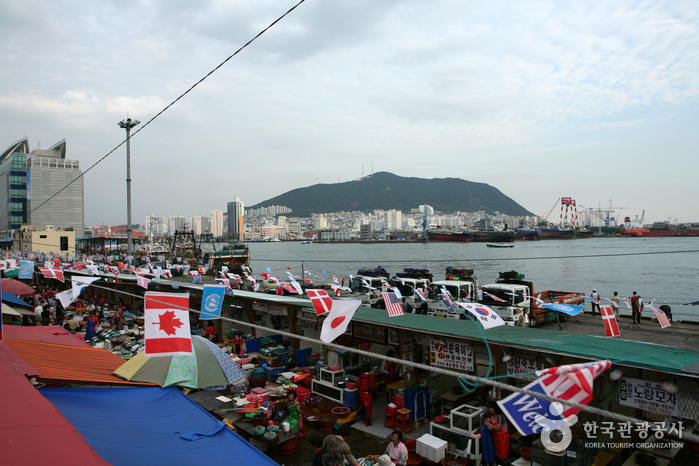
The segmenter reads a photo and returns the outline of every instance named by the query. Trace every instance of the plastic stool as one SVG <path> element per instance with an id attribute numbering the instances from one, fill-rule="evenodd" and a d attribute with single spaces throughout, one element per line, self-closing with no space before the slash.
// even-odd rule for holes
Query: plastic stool
<path id="1" fill-rule="evenodd" d="M 388 406 L 386 407 L 385 416 L 385 421 L 384 426 L 393 429 L 395 429 L 396 419 L 396 413 L 399 408 L 397 407 L 392 407 Z"/>
<path id="2" fill-rule="evenodd" d="M 412 424 L 411 415 L 411 410 L 405 408 L 401 408 L 396 411 L 395 420 L 395 430 L 401 430 L 404 435 L 406 433 L 406 429 L 410 428 Z"/>

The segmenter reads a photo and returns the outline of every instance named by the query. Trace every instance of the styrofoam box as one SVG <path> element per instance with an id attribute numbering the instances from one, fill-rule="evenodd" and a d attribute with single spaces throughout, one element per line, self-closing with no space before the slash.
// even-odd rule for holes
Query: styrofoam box
<path id="1" fill-rule="evenodd" d="M 425 434 L 416 441 L 416 453 L 426 459 L 437 463 L 441 461 L 446 455 L 448 443 L 445 441 L 429 434 Z"/>

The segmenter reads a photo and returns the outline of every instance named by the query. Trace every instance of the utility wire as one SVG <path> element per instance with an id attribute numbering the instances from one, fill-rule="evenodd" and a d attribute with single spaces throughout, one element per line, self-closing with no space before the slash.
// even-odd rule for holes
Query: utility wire
<path id="1" fill-rule="evenodd" d="M 406 361 L 399 359 L 333 343 L 329 344 L 317 339 L 295 334 L 281 330 L 273 330 L 277 333 L 290 338 L 318 344 L 322 346 L 330 346 L 334 348 L 372 358 L 376 358 L 402 365 L 408 365 L 415 368 L 431 372 L 463 379 L 473 384 L 489 385 L 500 389 L 520 393 L 551 402 L 559 402 L 564 405 L 576 408 L 589 413 L 622 422 L 627 422 L 633 425 L 640 424 L 646 421 L 567 400 L 559 399 L 548 395 L 503 383 L 490 379 L 475 376 L 420 363 Z M 269 331 L 267 327 L 221 316 L 220 320 L 257 329 Z M 93 283 L 89 286 L 145 300 L 145 297 L 112 288 L 102 287 Z M 161 304 L 165 304 L 170 307 L 201 314 L 201 311 L 157 300 L 149 297 L 150 301 Z M 683 432 L 680 439 L 699 443 L 699 435 Z"/>
<path id="2" fill-rule="evenodd" d="M 242 46 L 218 65 L 169 104 L 160 111 L 126 139 L 119 144 L 106 154 L 77 177 L 43 202 L 29 212 L 29 215 L 47 203 L 95 167 L 128 141 L 139 133 L 149 125 L 162 114 L 185 96 L 244 49 L 263 34 L 271 28 L 294 10 L 306 0 L 300 0 L 299 2 Z"/>

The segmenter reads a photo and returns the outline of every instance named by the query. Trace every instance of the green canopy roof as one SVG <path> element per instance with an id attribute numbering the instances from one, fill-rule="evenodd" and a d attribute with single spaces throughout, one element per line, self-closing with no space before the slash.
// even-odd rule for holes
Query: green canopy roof
<path id="1" fill-rule="evenodd" d="M 570 355 L 599 360 L 605 359 L 625 365 L 646 368 L 666 372 L 681 373 L 684 369 L 699 363 L 699 351 L 642 342 L 572 333 L 563 331 L 524 327 L 502 326 L 482 331 L 490 343 Z M 362 307 L 357 311 L 353 320 L 449 337 L 481 341 L 483 337 L 476 323 L 470 320 L 461 320 L 414 314 L 408 314 L 398 317 L 389 317 L 385 310 Z"/>

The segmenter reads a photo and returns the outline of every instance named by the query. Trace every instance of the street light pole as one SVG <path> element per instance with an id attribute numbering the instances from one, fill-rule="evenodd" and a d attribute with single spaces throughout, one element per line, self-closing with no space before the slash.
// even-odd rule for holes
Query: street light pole
<path id="1" fill-rule="evenodd" d="M 132 120 L 130 117 L 125 120 L 123 120 L 118 123 L 120 127 L 126 130 L 126 149 L 127 171 L 126 183 L 127 185 L 127 254 L 130 255 L 133 253 L 131 217 L 131 189 L 130 166 L 130 129 L 140 124 L 140 120 Z"/>

